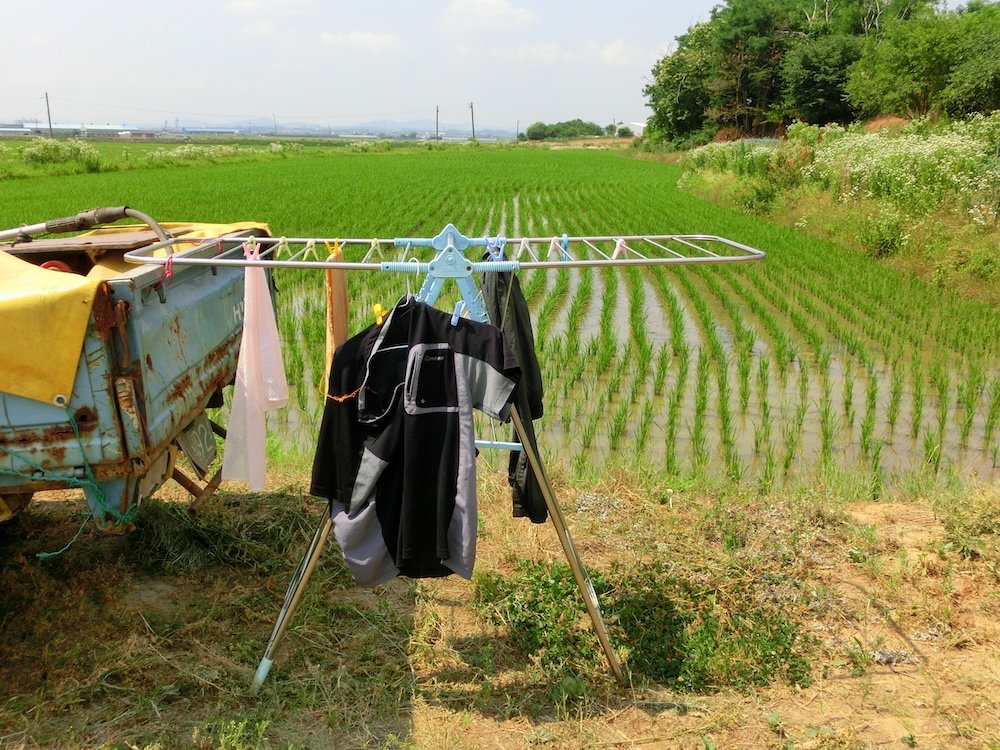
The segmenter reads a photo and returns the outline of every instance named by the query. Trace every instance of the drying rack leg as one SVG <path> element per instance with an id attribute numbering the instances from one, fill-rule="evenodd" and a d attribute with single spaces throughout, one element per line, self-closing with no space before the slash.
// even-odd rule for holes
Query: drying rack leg
<path id="1" fill-rule="evenodd" d="M 577 553 L 570 533 L 538 454 L 526 439 L 523 423 L 516 409 L 512 407 L 511 416 L 514 428 L 542 491 L 550 517 L 583 598 L 592 623 L 611 670 L 616 678 L 623 683 L 627 682 L 617 655 L 611 644 L 598 599 L 586 570 Z M 301 598 L 333 527 L 331 508 L 328 503 L 308 549 L 298 565 L 286 592 L 283 605 L 252 683 L 252 692 L 257 693 L 267 677 L 273 662 L 273 657 L 300 602 Z"/>
<path id="2" fill-rule="evenodd" d="M 252 683 L 252 692 L 257 693 L 265 681 L 273 662 L 274 654 L 284 635 L 288 625 L 299 603 L 333 527 L 331 507 L 328 502 L 325 511 L 315 532 L 309 547 L 298 565 L 286 592 L 283 605 Z"/>
<path id="3" fill-rule="evenodd" d="M 575 549 L 574 544 L 560 507 L 557 502 L 538 453 L 526 438 L 524 424 L 515 406 L 510 413 L 514 429 L 541 489 L 552 521 L 577 584 L 583 597 L 589 615 L 611 670 L 618 681 L 623 684 L 627 682 L 617 655 L 611 644 L 598 599 L 588 574 Z"/>

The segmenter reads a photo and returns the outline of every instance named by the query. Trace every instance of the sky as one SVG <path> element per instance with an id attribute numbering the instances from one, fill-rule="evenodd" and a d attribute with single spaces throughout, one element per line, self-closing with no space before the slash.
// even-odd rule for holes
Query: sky
<path id="1" fill-rule="evenodd" d="M 601 124 L 644 122 L 649 114 L 642 92 L 655 62 L 672 49 L 674 38 L 705 19 L 718 0 L 608 0 L 598 3 L 563 0 L 431 0 L 415 1 L 275 0 L 88 0 L 0 0 L 0 17 L 7 32 L 0 48 L 0 121 L 46 120 L 45 93 L 49 96 L 53 123 L 122 124 L 166 124 L 276 121 L 338 127 L 376 120 L 433 122 L 439 106 L 441 123 L 468 125 L 474 115 L 476 128 L 523 129 L 536 121 L 551 123 L 577 118 Z"/>

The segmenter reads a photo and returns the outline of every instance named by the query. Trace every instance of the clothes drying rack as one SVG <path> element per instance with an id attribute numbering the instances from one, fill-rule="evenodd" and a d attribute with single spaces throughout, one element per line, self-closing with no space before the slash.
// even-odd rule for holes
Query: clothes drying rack
<path id="1" fill-rule="evenodd" d="M 719 236 L 706 234 L 597 236 L 505 237 L 467 237 L 450 224 L 433 238 L 360 239 L 263 237 L 248 240 L 260 244 L 260 259 L 244 258 L 245 237 L 224 236 L 201 241 L 173 238 L 123 255 L 128 262 L 162 264 L 166 282 L 174 265 L 192 265 L 318 269 L 330 272 L 361 271 L 424 275 L 417 299 L 433 306 L 447 281 L 453 279 L 462 295 L 454 314 L 489 323 L 483 297 L 473 276 L 481 273 L 635 266 L 733 263 L 762 260 L 766 255 L 758 249 Z M 573 540 L 537 450 L 526 440 L 523 419 L 514 405 L 509 412 L 517 442 L 476 440 L 476 447 L 523 450 L 539 484 L 549 514 L 609 666 L 616 679 L 624 683 L 626 679 L 616 652 L 611 644 L 598 599 L 586 569 L 576 551 Z M 307 550 L 294 572 L 270 638 L 253 680 L 252 690 L 257 693 L 271 669 L 275 655 L 334 525 L 329 502 Z M 343 260 L 349 250 L 367 248 L 359 261 Z M 320 259 L 320 247 L 328 251 L 328 258 Z"/>

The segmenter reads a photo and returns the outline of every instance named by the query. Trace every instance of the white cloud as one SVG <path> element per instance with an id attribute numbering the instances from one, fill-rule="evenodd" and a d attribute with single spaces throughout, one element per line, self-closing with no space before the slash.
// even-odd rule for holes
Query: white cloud
<path id="1" fill-rule="evenodd" d="M 316 0 L 228 0 L 227 6 L 229 10 L 240 12 L 266 11 L 270 12 L 284 10 L 296 10 L 317 8 Z"/>
<path id="2" fill-rule="evenodd" d="M 641 63 L 646 63 L 651 57 L 647 51 L 634 48 L 630 46 L 620 38 L 602 47 L 600 54 L 600 59 L 607 64 L 615 66 L 626 66 Z"/>
<path id="3" fill-rule="evenodd" d="M 394 34 L 379 33 L 358 31 L 354 31 L 344 34 L 333 34 L 326 32 L 321 33 L 320 38 L 322 43 L 331 47 L 370 51 L 381 51 L 394 47 L 398 42 L 398 37 Z"/>
<path id="4" fill-rule="evenodd" d="M 488 31 L 505 31 L 513 28 L 529 25 L 535 21 L 535 14 L 527 8 L 514 7 L 506 0 L 452 0 L 440 19 L 447 30 L 455 32 Z"/>

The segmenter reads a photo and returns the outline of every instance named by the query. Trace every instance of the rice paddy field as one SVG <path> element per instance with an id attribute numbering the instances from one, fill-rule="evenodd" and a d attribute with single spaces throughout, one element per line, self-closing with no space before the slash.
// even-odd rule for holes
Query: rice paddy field
<path id="1" fill-rule="evenodd" d="M 0 227 L 34 223 L 100 205 L 130 205 L 163 221 L 266 221 L 275 236 L 343 238 L 433 237 L 449 222 L 470 237 L 713 233 L 764 250 L 762 262 L 696 267 L 522 272 L 546 390 L 538 441 L 606 606 L 632 681 L 624 692 L 607 677 L 596 649 L 581 667 L 573 645 L 588 625 L 570 622 L 565 640 L 533 652 L 512 636 L 518 624 L 572 610 L 555 538 L 547 527 L 510 527 L 505 455 L 486 450 L 481 465 L 481 569 L 470 613 L 465 582 L 395 583 L 373 595 L 352 589 L 344 567 L 328 559 L 261 697 L 244 691 L 316 511 L 303 492 L 323 401 L 326 314 L 322 272 L 284 269 L 276 272 L 278 316 L 292 400 L 269 424 L 269 470 L 277 492 L 253 498 L 227 486 L 201 522 L 172 511 L 171 494 L 143 506 L 138 540 L 83 536 L 61 560 L 44 565 L 24 555 L 62 544 L 64 514 L 43 502 L 2 537 L 9 633 L 0 643 L 12 696 L 0 706 L 0 747 L 590 747 L 1000 747 L 995 483 L 1000 462 L 1000 316 L 996 308 L 932 285 L 849 248 L 698 198 L 678 189 L 681 167 L 613 150 L 568 148 L 317 146 L 174 152 L 162 146 L 98 144 L 96 157 L 55 175 L 33 172 L 16 158 L 24 143 L 9 143 L 0 153 Z M 373 322 L 373 305 L 391 306 L 407 289 L 406 277 L 361 271 L 348 276 L 352 334 Z M 641 634 L 669 632 L 689 651 L 679 670 L 649 670 L 642 653 L 661 655 L 662 640 Z M 46 678 L 32 672 L 36 652 L 44 655 Z M 92 627 L 80 645 L 66 633 Z M 448 309 L 458 297 L 451 289 L 438 304 Z M 523 567 L 527 559 L 556 567 Z"/>
<path id="2" fill-rule="evenodd" d="M 738 266 L 524 272 L 522 282 L 533 316 L 546 387 L 546 416 L 538 425 L 546 452 L 583 475 L 624 463 L 659 467 L 679 479 L 760 483 L 764 488 L 821 474 L 865 486 L 875 498 L 888 485 L 994 478 L 1000 456 L 1000 316 L 994 308 L 933 287 L 853 252 L 687 196 L 674 188 L 680 173 L 673 166 L 626 158 L 616 151 L 473 149 L 365 154 L 328 152 L 289 159 L 7 181 L 0 216 L 4 226 L 33 222 L 96 205 L 129 204 L 164 220 L 266 220 L 276 235 L 335 237 L 433 236 L 449 221 L 469 236 L 517 236 L 705 233 L 721 235 L 766 251 L 766 261 Z M 294 402 L 274 427 L 275 452 L 288 458 L 307 459 L 322 402 L 325 305 L 320 272 L 280 271 L 278 309 Z M 390 306 L 406 289 L 402 277 L 365 272 L 349 276 L 352 333 L 370 322 L 374 303 Z"/>

